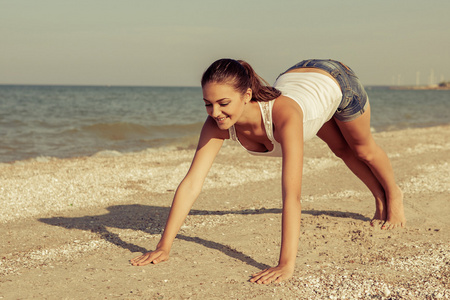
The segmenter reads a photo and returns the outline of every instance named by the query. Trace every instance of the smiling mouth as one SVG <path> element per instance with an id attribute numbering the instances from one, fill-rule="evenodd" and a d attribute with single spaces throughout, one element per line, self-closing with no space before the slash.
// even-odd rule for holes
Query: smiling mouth
<path id="1" fill-rule="evenodd" d="M 223 117 L 221 118 L 216 118 L 216 121 L 221 122 L 225 120 L 226 118 L 227 117 Z"/>

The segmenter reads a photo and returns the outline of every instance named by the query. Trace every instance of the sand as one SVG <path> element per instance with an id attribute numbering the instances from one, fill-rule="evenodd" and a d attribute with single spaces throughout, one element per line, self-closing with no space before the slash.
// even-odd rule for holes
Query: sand
<path id="1" fill-rule="evenodd" d="M 302 228 L 294 278 L 279 284 L 259 285 L 248 282 L 252 273 L 277 263 L 280 243 L 280 159 L 253 157 L 228 142 L 221 151 L 205 183 L 204 188 L 174 243 L 169 262 L 141 267 L 132 267 L 128 261 L 142 252 L 153 249 L 159 240 L 175 189 L 189 167 L 194 150 L 147 151 L 128 154 L 106 151 L 90 157 L 62 159 L 44 157 L 12 164 L 0 164 L 0 299 L 450 299 L 450 294 L 450 126 L 375 133 L 376 140 L 386 151 L 391 159 L 398 182 L 405 194 L 405 212 L 408 220 L 407 229 L 386 231 L 368 226 L 374 211 L 374 202 L 369 192 L 327 148 L 319 139 L 306 143 L 302 206 Z"/>

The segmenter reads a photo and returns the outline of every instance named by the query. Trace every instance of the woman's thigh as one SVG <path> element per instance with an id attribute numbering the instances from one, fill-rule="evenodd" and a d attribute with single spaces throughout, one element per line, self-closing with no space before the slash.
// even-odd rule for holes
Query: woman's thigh
<path id="1" fill-rule="evenodd" d="M 363 114 L 357 118 L 351 121 L 344 122 L 339 120 L 335 118 L 336 123 L 340 131 L 350 147 L 355 152 L 360 156 L 364 156 L 364 154 L 368 154 L 371 148 L 376 145 L 371 132 L 370 121 L 370 113 L 371 115 L 370 105 L 367 105 L 367 108 Z"/>
<path id="2" fill-rule="evenodd" d="M 348 144 L 341 132 L 339 127 L 336 123 L 335 119 L 333 118 L 325 123 L 318 132 L 317 136 L 325 142 L 328 146 L 337 156 L 342 158 L 350 149 Z"/>

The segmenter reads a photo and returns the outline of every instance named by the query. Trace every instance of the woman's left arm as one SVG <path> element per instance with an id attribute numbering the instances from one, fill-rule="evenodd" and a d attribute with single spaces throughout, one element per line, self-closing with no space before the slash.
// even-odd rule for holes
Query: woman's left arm
<path id="1" fill-rule="evenodd" d="M 290 99 L 283 96 L 276 100 L 273 110 L 273 121 L 275 129 L 274 135 L 276 140 L 281 144 L 283 157 L 282 166 L 282 196 L 283 200 L 282 219 L 282 228 L 281 247 L 279 260 L 279 264 L 275 267 L 267 269 L 253 275 L 252 282 L 267 284 L 273 282 L 279 282 L 290 278 L 294 271 L 300 234 L 301 210 L 301 192 L 303 161 L 303 115 L 301 110 L 297 103 Z"/>

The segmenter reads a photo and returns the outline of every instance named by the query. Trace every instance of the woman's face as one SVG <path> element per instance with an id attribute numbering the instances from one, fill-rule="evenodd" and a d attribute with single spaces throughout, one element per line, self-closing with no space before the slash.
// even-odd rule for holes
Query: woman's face
<path id="1" fill-rule="evenodd" d="M 251 89 L 248 89 L 246 93 L 242 94 L 234 89 L 231 85 L 211 82 L 204 85 L 203 88 L 203 100 L 204 100 L 207 113 L 214 119 L 221 130 L 226 130 L 238 122 L 245 108 L 245 104 L 251 100 Z"/>

